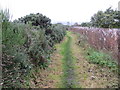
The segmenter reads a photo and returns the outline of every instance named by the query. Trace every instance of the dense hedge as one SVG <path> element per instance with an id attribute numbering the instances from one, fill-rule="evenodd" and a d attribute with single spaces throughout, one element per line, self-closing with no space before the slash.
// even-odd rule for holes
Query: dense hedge
<path id="1" fill-rule="evenodd" d="M 46 28 L 42 28 L 39 26 L 35 26 L 27 24 L 16 22 L 10 22 L 9 19 L 3 11 L 0 12 L 1 13 L 3 17 L 2 18 L 2 69 L 3 72 L 2 73 L 3 87 L 23 87 L 22 84 L 23 86 L 25 82 L 24 78 L 28 75 L 29 75 L 30 71 L 37 67 L 39 67 L 44 68 L 48 66 L 50 60 L 50 56 L 51 54 L 54 50 L 54 44 L 60 42 L 63 38 L 65 35 L 66 28 L 64 25 L 60 24 L 58 24 L 52 25 Z"/>

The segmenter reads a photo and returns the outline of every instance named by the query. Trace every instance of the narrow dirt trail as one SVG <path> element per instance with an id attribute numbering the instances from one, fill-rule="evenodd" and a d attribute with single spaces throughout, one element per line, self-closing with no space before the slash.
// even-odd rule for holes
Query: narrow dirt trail
<path id="1" fill-rule="evenodd" d="M 77 35 L 70 32 L 67 32 L 67 34 L 63 41 L 55 46 L 56 50 L 51 57 L 51 62 L 49 66 L 46 70 L 40 70 L 38 74 L 37 72 L 36 75 L 38 78 L 33 78 L 31 81 L 31 87 L 34 88 L 34 87 L 37 88 L 101 88 L 112 87 L 112 86 L 117 84 L 118 83 L 118 79 L 117 75 L 116 75 L 112 72 L 110 72 L 108 68 L 103 68 L 97 65 L 89 63 L 84 57 L 85 57 L 83 51 L 84 49 L 77 45 Z"/>

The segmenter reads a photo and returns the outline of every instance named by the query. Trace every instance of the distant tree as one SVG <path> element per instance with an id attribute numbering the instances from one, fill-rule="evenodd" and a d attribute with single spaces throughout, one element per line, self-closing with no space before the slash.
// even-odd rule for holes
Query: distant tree
<path id="1" fill-rule="evenodd" d="M 99 11 L 91 17 L 91 23 L 93 27 L 97 27 L 106 28 L 116 28 L 117 27 L 118 28 L 120 24 L 120 17 L 118 11 L 113 10 L 111 7 L 105 10 L 107 11 L 103 12 L 104 11 Z"/>
<path id="2" fill-rule="evenodd" d="M 55 23 L 57 24 L 64 25 L 61 23 Z"/>
<path id="3" fill-rule="evenodd" d="M 76 22 L 75 24 L 74 22 L 74 26 L 78 26 L 80 25 Z"/>
<path id="4" fill-rule="evenodd" d="M 80 26 L 85 27 L 91 27 L 91 23 L 89 22 L 83 22 L 83 24 L 82 22 Z"/>

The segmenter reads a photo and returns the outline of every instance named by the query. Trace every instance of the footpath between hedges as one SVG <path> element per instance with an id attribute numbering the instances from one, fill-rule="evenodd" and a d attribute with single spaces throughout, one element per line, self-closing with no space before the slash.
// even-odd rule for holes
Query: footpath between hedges
<path id="1" fill-rule="evenodd" d="M 56 47 L 56 50 L 51 57 L 51 61 L 49 66 L 48 68 L 44 70 L 40 69 L 38 73 L 35 74 L 36 78 L 31 78 L 31 86 L 29 87 L 36 88 L 107 88 L 116 87 L 116 86 L 118 82 L 118 76 L 116 75 L 107 68 L 101 67 L 97 65 L 90 63 L 85 59 L 85 56 L 83 52 L 84 50 L 84 48 L 81 48 L 77 43 L 77 35 L 71 32 L 67 32 L 67 34 L 63 41 L 59 44 L 56 44 L 55 49 Z"/>

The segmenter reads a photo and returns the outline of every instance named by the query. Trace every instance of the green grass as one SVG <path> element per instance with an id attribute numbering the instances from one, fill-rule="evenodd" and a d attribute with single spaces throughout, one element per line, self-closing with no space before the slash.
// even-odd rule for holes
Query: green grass
<path id="1" fill-rule="evenodd" d="M 61 45 L 62 50 L 61 53 L 62 54 L 64 58 L 62 59 L 63 63 L 63 73 L 64 73 L 62 77 L 62 86 L 59 87 L 62 88 L 75 88 L 76 87 L 75 83 L 75 79 L 74 64 L 74 59 L 72 55 L 71 47 L 71 43 L 72 39 L 70 35 L 70 32 L 67 32 L 66 38 L 67 37 L 65 42 Z"/>

